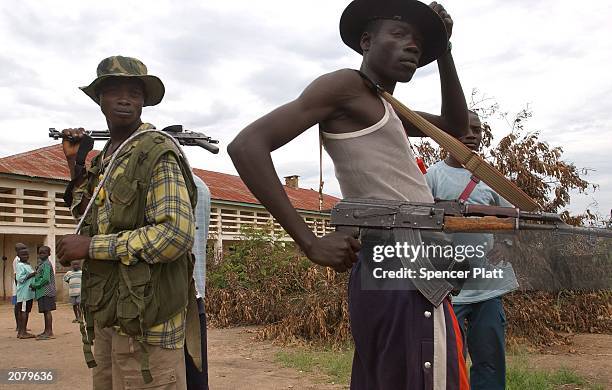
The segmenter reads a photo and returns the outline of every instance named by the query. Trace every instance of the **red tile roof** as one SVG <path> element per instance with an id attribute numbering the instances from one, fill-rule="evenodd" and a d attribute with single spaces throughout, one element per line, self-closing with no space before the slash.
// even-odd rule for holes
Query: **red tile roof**
<path id="1" fill-rule="evenodd" d="M 0 158 L 0 173 L 4 173 L 20 175 L 31 177 L 43 178 L 61 180 L 69 180 L 70 175 L 62 149 L 61 145 L 54 145 L 2 158 Z M 88 157 L 88 161 L 96 154 L 91 152 Z"/>
<path id="2" fill-rule="evenodd" d="M 19 175 L 30 177 L 69 181 L 69 175 L 61 145 L 54 145 L 6 157 L 0 159 L 0 173 Z M 210 190 L 212 199 L 254 204 L 260 204 L 238 176 L 194 168 L 194 172 L 206 183 Z M 284 186 L 285 190 L 291 202 L 297 209 L 314 211 L 318 211 L 319 197 L 317 191 L 306 189 L 295 189 Z M 328 210 L 340 199 L 324 194 L 323 201 L 323 209 Z M 99 152 L 94 151 L 88 155 L 88 162 Z"/>

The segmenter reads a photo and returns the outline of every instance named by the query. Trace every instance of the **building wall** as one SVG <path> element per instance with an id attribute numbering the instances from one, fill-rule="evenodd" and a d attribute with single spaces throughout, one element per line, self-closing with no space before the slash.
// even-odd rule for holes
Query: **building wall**
<path id="1" fill-rule="evenodd" d="M 26 244 L 30 250 L 30 264 L 35 265 L 38 246 L 45 245 L 51 247 L 51 258 L 56 274 L 57 297 L 59 301 L 68 301 L 67 288 L 62 278 L 67 269 L 55 262 L 55 245 L 63 235 L 72 234 L 76 226 L 76 222 L 62 200 L 65 182 L 23 177 L 15 175 L 0 176 L 0 246 L 0 250 L 7 259 L 3 265 L 4 273 L 1 279 L 2 299 L 9 299 L 12 295 L 12 277 L 13 273 L 12 262 L 15 256 L 14 246 L 18 241 Z M 282 228 L 273 218 L 266 209 L 259 205 L 244 204 L 213 199 L 211 203 L 211 216 L 209 230 L 208 243 L 216 249 L 217 259 L 223 253 L 222 248 L 240 239 L 245 228 L 254 228 L 263 229 L 274 236 L 277 240 L 291 241 Z M 317 236 L 321 236 L 333 230 L 329 225 L 329 215 L 322 213 L 300 211 L 305 221 Z"/>
<path id="2" fill-rule="evenodd" d="M 0 288 L 1 299 L 8 300 L 12 297 L 13 260 L 16 255 L 14 248 L 15 244 L 19 242 L 27 244 L 30 254 L 30 264 L 35 268 L 37 261 L 37 251 L 40 246 L 45 245 L 50 246 L 52 263 L 56 272 L 56 286 L 58 290 L 58 297 L 63 297 L 65 290 L 61 278 L 63 276 L 62 267 L 55 264 L 55 243 L 63 235 L 72 233 L 76 224 L 61 198 L 65 187 L 64 183 L 42 180 L 17 177 L 0 177 L 0 251 L 7 259 L 2 266 L 3 271 Z"/>

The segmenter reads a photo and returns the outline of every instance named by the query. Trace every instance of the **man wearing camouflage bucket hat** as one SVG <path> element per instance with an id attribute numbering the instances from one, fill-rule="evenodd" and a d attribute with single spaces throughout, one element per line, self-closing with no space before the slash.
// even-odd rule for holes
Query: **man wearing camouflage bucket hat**
<path id="1" fill-rule="evenodd" d="M 159 104 L 164 95 L 164 85 L 158 77 L 147 74 L 147 67 L 138 59 L 114 55 L 101 61 L 98 67 L 96 80 L 81 90 L 100 106 L 110 132 L 110 139 L 86 170 L 76 164 L 76 157 L 85 134 L 83 129 L 64 129 L 63 148 L 71 174 L 72 196 L 71 211 L 77 219 L 85 215 L 85 222 L 80 235 L 67 235 L 58 243 L 56 254 L 63 266 L 72 260 L 84 258 L 81 303 L 84 319 L 81 325 L 86 363 L 93 369 L 93 389 L 158 388 L 186 389 L 186 375 L 184 346 L 187 342 L 190 355 L 201 370 L 200 331 L 192 274 L 191 250 L 195 232 L 193 209 L 196 203 L 196 190 L 188 163 L 172 140 L 141 119 L 142 107 Z"/>
<path id="2" fill-rule="evenodd" d="M 153 106 L 160 103 L 165 93 L 165 88 L 161 80 L 157 77 L 152 75 L 148 75 L 146 66 L 139 60 L 134 58 L 119 56 L 112 56 L 101 61 L 97 69 L 97 77 L 92 83 L 85 87 L 79 88 L 96 103 L 100 105 L 98 88 L 109 78 L 135 78 L 141 81 L 144 87 L 145 97 L 143 106 Z"/>
<path id="3" fill-rule="evenodd" d="M 270 153 L 318 123 L 322 142 L 334 164 L 335 172 L 344 198 L 377 199 L 433 203 L 433 198 L 425 180 L 416 163 L 407 136 L 424 136 L 414 125 L 399 118 L 392 107 L 375 92 L 364 78 L 368 78 L 392 94 L 397 83 L 410 81 L 418 68 L 436 60 L 441 79 L 442 101 L 441 115 L 420 113 L 425 119 L 455 136 L 463 134 L 468 128 L 467 105 L 455 68 L 449 43 L 453 22 L 443 6 L 433 1 L 429 6 L 415 0 L 354 0 L 347 6 L 340 20 L 340 34 L 343 41 L 362 56 L 360 71 L 344 69 L 323 75 L 311 83 L 297 99 L 280 107 L 246 127 L 228 146 L 228 151 L 241 177 L 250 190 L 279 222 L 312 262 L 342 272 L 352 269 L 348 289 L 350 322 L 355 348 L 350 387 L 354 390 L 469 389 L 461 345 L 461 335 L 447 295 L 451 290 L 434 289 L 434 283 L 423 283 L 417 288 L 408 280 L 380 282 L 372 279 L 372 246 L 394 241 L 373 228 L 363 232 L 361 242 L 345 232 L 338 231 L 317 238 L 292 206 L 277 177 Z M 396 257 L 384 260 L 399 267 L 403 266 Z"/>

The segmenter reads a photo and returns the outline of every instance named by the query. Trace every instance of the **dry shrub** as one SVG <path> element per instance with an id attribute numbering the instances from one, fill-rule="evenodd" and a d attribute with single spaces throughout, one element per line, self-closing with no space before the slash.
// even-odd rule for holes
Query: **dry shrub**
<path id="1" fill-rule="evenodd" d="M 337 274 L 333 271 L 313 264 L 291 244 L 285 245 L 256 230 L 244 231 L 244 238 L 225 254 L 223 260 L 208 262 L 206 301 L 207 312 L 211 325 L 220 327 L 250 325 L 261 325 L 258 337 L 287 343 L 300 342 L 310 342 L 340 345 L 350 341 L 347 293 L 348 274 Z M 508 323 L 508 339 L 512 342 L 527 342 L 533 345 L 548 345 L 565 343 L 568 339 L 560 333 L 603 333 L 612 334 L 612 290 L 596 292 L 579 292 L 563 291 L 558 293 L 540 292 L 517 292 L 507 295 L 504 300 Z"/>
<path id="2" fill-rule="evenodd" d="M 517 292 L 509 294 L 503 299 L 508 323 L 508 338 L 513 341 L 526 341 L 535 345 L 544 345 L 565 344 L 568 340 L 564 334 L 581 333 L 597 333 L 612 334 L 612 290 L 595 292 L 578 291 L 562 291 L 557 293 L 543 292 Z"/>
<path id="3" fill-rule="evenodd" d="M 225 253 L 223 260 L 208 265 L 207 276 L 206 307 L 210 322 L 214 326 L 264 325 L 258 334 L 260 338 L 277 340 L 283 342 L 323 342 L 339 345 L 351 339 L 348 325 L 347 274 L 337 274 L 332 270 L 314 265 L 291 243 L 284 244 L 270 238 L 265 232 L 250 229 L 243 231 L 244 238 Z"/>

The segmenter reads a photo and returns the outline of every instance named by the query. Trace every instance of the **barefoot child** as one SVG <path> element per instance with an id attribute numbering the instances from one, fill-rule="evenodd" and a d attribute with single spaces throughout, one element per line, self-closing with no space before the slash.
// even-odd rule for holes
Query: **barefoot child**
<path id="1" fill-rule="evenodd" d="M 56 290 L 54 274 L 52 266 L 49 260 L 50 250 L 49 246 L 41 246 L 38 251 L 39 264 L 36 270 L 36 275 L 31 284 L 31 288 L 35 290 L 35 298 L 38 304 L 39 313 L 43 313 L 45 326 L 43 333 L 36 336 L 37 340 L 46 340 L 54 337 L 52 329 L 52 311 L 56 310 Z"/>
<path id="2" fill-rule="evenodd" d="M 27 332 L 27 325 L 29 314 L 31 310 L 34 296 L 34 292 L 29 288 L 35 273 L 33 269 L 28 262 L 29 258 L 29 252 L 26 246 L 22 246 L 17 253 L 19 261 L 16 266 L 16 280 L 17 284 L 16 291 L 16 304 L 18 319 L 18 332 L 17 337 L 21 339 L 32 338 L 36 337 L 32 334 Z"/>

